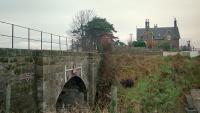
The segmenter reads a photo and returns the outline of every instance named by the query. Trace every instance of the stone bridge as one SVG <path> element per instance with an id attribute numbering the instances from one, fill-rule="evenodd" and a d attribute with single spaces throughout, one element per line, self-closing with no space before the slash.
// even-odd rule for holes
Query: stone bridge
<path id="1" fill-rule="evenodd" d="M 32 50 L 12 49 L 0 49 L 0 113 L 8 110 L 12 112 L 18 112 L 22 113 L 24 112 L 28 113 L 37 112 L 45 112 L 50 109 L 54 111 L 59 108 L 77 103 L 87 105 L 93 105 L 94 103 L 96 88 L 96 83 L 97 71 L 100 58 L 97 53 L 69 52 L 65 51 Z"/>

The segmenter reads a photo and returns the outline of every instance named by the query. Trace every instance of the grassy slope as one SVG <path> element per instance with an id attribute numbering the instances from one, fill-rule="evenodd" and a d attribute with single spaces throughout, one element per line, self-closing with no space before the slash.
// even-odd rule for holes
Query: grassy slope
<path id="1" fill-rule="evenodd" d="M 123 113 L 128 112 L 138 113 L 142 110 L 150 113 L 154 111 L 158 111 L 164 113 L 170 112 L 175 110 L 178 113 L 183 113 L 184 105 L 185 104 L 183 96 L 186 93 L 192 88 L 200 88 L 200 58 L 196 58 L 192 59 L 186 57 L 176 56 L 172 57 L 152 56 L 144 56 L 130 55 L 126 55 L 113 55 L 112 58 L 116 67 L 117 71 L 117 77 L 119 81 L 122 79 L 130 79 L 134 80 L 134 87 L 125 89 L 119 84 L 119 94 L 118 92 L 119 100 L 119 111 Z"/>

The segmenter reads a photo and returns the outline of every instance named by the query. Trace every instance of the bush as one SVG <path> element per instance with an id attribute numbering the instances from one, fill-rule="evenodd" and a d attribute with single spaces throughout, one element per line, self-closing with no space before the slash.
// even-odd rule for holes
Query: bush
<path id="1" fill-rule="evenodd" d="M 162 42 L 161 42 L 157 44 L 157 48 L 161 49 L 165 51 L 170 51 L 171 47 L 170 49 L 170 43 L 166 41 Z"/>
<path id="2" fill-rule="evenodd" d="M 130 106 L 128 106 L 127 109 L 126 113 L 133 113 L 134 111 L 134 109 Z"/>
<path id="3" fill-rule="evenodd" d="M 132 45 L 135 47 L 146 47 L 146 45 L 144 41 L 133 41 Z"/>
<path id="4" fill-rule="evenodd" d="M 172 75 L 172 70 L 169 66 L 165 65 L 161 65 L 160 68 L 161 76 L 164 77 L 168 75 Z"/>
<path id="5" fill-rule="evenodd" d="M 133 87 L 134 83 L 132 79 L 123 79 L 119 82 L 121 83 L 123 87 L 128 88 Z"/>

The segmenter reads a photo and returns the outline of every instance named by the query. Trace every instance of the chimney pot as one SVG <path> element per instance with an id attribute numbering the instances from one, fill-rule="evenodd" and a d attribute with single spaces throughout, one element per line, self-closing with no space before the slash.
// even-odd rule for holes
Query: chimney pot
<path id="1" fill-rule="evenodd" d="M 175 17 L 174 20 L 174 27 L 177 27 L 177 21 Z"/>

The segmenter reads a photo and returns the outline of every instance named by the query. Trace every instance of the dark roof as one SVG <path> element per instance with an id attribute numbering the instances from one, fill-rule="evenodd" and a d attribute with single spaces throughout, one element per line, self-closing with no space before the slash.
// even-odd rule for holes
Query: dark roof
<path id="1" fill-rule="evenodd" d="M 150 28 L 150 31 L 153 33 L 154 39 L 162 39 L 167 32 L 168 32 L 175 38 L 176 38 L 180 39 L 180 35 L 179 32 L 178 27 L 157 27 L 153 28 Z M 137 28 L 137 38 L 138 38 L 143 35 L 144 31 L 145 33 L 145 28 Z"/>

